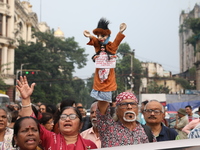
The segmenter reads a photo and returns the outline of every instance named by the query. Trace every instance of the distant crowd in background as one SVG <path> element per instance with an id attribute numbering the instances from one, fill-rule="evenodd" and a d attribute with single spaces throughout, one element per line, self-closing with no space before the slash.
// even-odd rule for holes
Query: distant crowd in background
<path id="1" fill-rule="evenodd" d="M 41 103 L 33 104 L 27 100 L 31 94 L 24 98 L 20 104 L 16 103 L 0 108 L 0 149 L 7 149 L 11 150 L 20 148 L 20 150 L 41 150 L 49 148 L 55 149 L 59 146 L 62 149 L 93 149 L 107 147 L 119 146 L 162 141 L 186 139 L 196 138 L 200 138 L 200 123 L 199 114 L 195 113 L 192 113 L 192 107 L 189 105 L 179 109 L 175 119 L 175 124 L 173 128 L 169 128 L 168 122 L 166 119 L 167 111 L 163 105 L 157 100 L 147 100 L 138 105 L 138 101 L 134 94 L 127 92 L 123 92 L 113 99 L 112 103 L 96 100 L 92 103 L 89 115 L 87 112 L 82 103 L 69 99 L 64 100 L 56 105 L 50 104 L 43 104 Z M 23 84 L 19 87 L 22 88 L 21 93 L 23 96 Z M 55 138 L 58 143 L 61 143 L 56 145 Z"/>

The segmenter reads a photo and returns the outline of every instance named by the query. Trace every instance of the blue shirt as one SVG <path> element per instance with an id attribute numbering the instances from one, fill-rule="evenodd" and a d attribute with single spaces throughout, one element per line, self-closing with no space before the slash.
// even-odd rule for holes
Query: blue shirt
<path id="1" fill-rule="evenodd" d="M 143 125 L 147 124 L 146 123 L 146 122 L 142 113 L 139 113 L 137 119 L 138 117 L 138 121 Z"/>
<path id="2" fill-rule="evenodd" d="M 174 129 L 170 128 L 165 126 L 161 123 L 162 128 L 160 134 L 159 132 L 159 136 L 156 137 L 156 138 L 158 142 L 161 141 L 175 140 L 178 134 Z"/>

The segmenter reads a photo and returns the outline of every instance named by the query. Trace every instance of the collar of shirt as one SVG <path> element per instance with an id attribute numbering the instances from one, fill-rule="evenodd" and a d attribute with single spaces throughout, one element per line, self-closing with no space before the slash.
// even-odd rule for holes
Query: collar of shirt
<path id="1" fill-rule="evenodd" d="M 90 127 L 88 132 L 91 134 L 95 134 L 93 128 L 92 126 L 91 129 Z"/>

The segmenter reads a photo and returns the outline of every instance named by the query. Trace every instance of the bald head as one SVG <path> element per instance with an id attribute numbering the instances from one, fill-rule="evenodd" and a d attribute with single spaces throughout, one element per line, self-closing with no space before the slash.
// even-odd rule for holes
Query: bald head
<path id="1" fill-rule="evenodd" d="M 144 110 L 148 109 L 148 106 L 156 104 L 159 108 L 160 105 L 160 108 L 164 114 L 164 108 L 162 104 L 157 100 L 151 100 L 144 106 Z"/>

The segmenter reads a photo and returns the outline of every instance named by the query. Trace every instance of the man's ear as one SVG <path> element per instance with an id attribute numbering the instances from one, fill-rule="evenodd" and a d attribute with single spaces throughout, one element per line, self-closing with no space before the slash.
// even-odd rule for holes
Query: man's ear
<path id="1" fill-rule="evenodd" d="M 162 115 L 163 121 L 165 118 L 165 111 Z"/>

